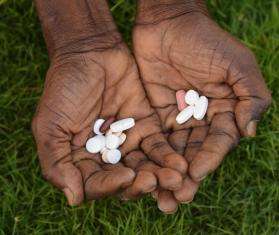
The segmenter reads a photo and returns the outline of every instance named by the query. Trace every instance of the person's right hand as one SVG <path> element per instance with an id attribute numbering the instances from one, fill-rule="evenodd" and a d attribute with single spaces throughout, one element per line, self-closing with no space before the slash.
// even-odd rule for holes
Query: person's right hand
<path id="1" fill-rule="evenodd" d="M 83 183 L 85 188 L 85 192 L 88 199 L 95 199 L 116 193 L 130 185 L 128 192 L 123 192 L 128 198 L 134 197 L 138 194 L 153 191 L 157 186 L 157 177 L 161 187 L 173 190 L 180 188 L 182 181 L 182 175 L 186 172 L 187 164 L 183 157 L 175 153 L 163 137 L 156 114 L 149 104 L 138 77 L 137 68 L 125 45 L 120 43 L 114 47 L 101 52 L 77 53 L 56 57 L 53 61 L 47 75 L 44 91 L 33 122 L 33 130 L 36 140 L 43 173 L 45 178 L 64 191 L 70 204 L 79 204 L 83 199 Z M 153 162 L 147 161 L 139 168 L 134 182 L 135 172 L 130 168 L 125 167 L 121 164 L 113 165 L 101 164 L 100 156 L 88 153 L 84 148 L 85 143 L 92 132 L 92 123 L 99 117 L 106 118 L 113 116 L 119 119 L 133 117 L 136 121 L 136 125 L 127 132 L 127 140 L 120 149 L 124 158 L 129 152 L 129 158 L 133 157 L 134 151 L 142 148 L 147 155 L 162 167 L 160 167 Z M 134 187 L 133 182 L 137 183 Z"/>

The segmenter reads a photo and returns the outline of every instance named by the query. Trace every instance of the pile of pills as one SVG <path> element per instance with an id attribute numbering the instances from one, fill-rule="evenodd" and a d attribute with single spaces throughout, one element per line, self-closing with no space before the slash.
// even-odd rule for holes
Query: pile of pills
<path id="1" fill-rule="evenodd" d="M 201 121 L 204 117 L 206 113 L 208 106 L 208 99 L 204 96 L 199 96 L 198 92 L 194 91 L 195 90 L 190 90 L 186 92 L 184 90 L 180 90 L 176 92 L 176 97 L 178 108 L 180 112 L 177 116 L 176 120 L 178 124 L 182 124 L 189 120 L 192 116 L 196 119 Z"/>
<path id="2" fill-rule="evenodd" d="M 93 127 L 93 130 L 96 135 L 93 137 L 87 140 L 86 145 L 86 150 L 91 153 L 102 153 L 102 160 L 106 163 L 115 164 L 119 162 L 121 158 L 121 153 L 118 148 L 118 147 L 124 143 L 126 139 L 126 134 L 122 132 L 131 128 L 135 125 L 135 119 L 131 118 L 122 119 L 115 122 L 113 117 L 106 120 L 100 119 L 96 120 Z"/>

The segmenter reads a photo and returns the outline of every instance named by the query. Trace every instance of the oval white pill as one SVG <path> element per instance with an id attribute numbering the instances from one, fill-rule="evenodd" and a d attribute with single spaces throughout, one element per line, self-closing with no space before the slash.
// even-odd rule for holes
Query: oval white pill
<path id="1" fill-rule="evenodd" d="M 113 150 L 108 150 L 105 155 L 107 156 L 105 157 L 108 163 L 115 164 L 119 162 L 121 158 L 121 152 L 117 149 L 111 149 Z"/>
<path id="2" fill-rule="evenodd" d="M 94 124 L 93 129 L 93 130 L 96 135 L 101 135 L 102 133 L 100 131 L 100 127 L 102 126 L 105 121 L 104 119 L 97 119 Z"/>
<path id="3" fill-rule="evenodd" d="M 125 142 L 126 138 L 127 137 L 125 133 L 122 133 L 119 137 L 119 145 L 121 145 Z"/>
<path id="4" fill-rule="evenodd" d="M 189 106 L 184 109 L 177 115 L 176 120 L 178 124 L 182 124 L 189 120 L 192 116 L 194 112 L 194 108 L 193 106 Z"/>
<path id="5" fill-rule="evenodd" d="M 120 144 L 119 138 L 118 136 L 111 134 L 112 135 L 107 135 L 106 138 L 106 147 L 109 149 L 115 149 L 119 147 L 119 142 Z"/>
<path id="6" fill-rule="evenodd" d="M 190 90 L 186 92 L 185 97 L 185 102 L 189 105 L 193 105 L 197 102 L 199 98 L 199 94 L 195 91 L 194 90 Z"/>
<path id="7" fill-rule="evenodd" d="M 202 120 L 204 117 L 206 113 L 208 106 L 208 100 L 205 96 L 201 96 L 197 102 L 196 103 L 194 108 L 194 112 L 193 114 L 194 118 L 198 120 Z"/>
<path id="8" fill-rule="evenodd" d="M 111 128 L 112 132 L 121 132 L 126 130 L 129 129 L 135 125 L 135 120 L 132 118 L 125 118 L 127 119 L 123 119 L 115 122 L 110 125 L 110 130 Z"/>
<path id="9" fill-rule="evenodd" d="M 102 135 L 97 135 L 87 140 L 86 145 L 86 147 L 85 145 L 87 151 L 91 153 L 97 153 L 99 152 L 105 147 L 106 141 L 105 137 Z"/>

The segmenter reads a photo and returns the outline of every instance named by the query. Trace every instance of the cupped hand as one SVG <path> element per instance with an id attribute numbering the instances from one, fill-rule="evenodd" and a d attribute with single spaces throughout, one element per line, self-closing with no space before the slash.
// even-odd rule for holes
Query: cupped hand
<path id="1" fill-rule="evenodd" d="M 157 179 L 161 187 L 172 190 L 180 188 L 182 183 L 182 175 L 186 172 L 187 162 L 170 147 L 161 132 L 160 125 L 157 115 L 150 106 L 138 76 L 137 67 L 126 46 L 121 42 L 113 47 L 102 50 L 77 53 L 71 52 L 52 57 L 51 65 L 47 73 L 44 91 L 37 109 L 32 126 L 38 149 L 39 157 L 44 177 L 57 187 L 64 191 L 70 204 L 74 205 L 81 203 L 85 195 L 89 200 L 108 196 L 125 189 L 123 194 L 129 197 L 135 197 L 139 194 L 152 191 L 157 187 Z M 89 154 L 84 148 L 86 140 L 92 135 L 92 125 L 96 119 L 101 118 L 105 119 L 112 116 L 118 119 L 133 117 L 136 121 L 136 125 L 127 132 L 127 139 L 120 149 L 124 160 L 127 153 L 131 157 L 138 155 L 138 149 L 142 149 L 157 164 L 147 161 L 140 168 L 135 171 L 125 166 L 121 163 L 114 165 L 103 164 L 98 154 Z M 153 167 L 142 167 L 147 164 Z"/>
<path id="2" fill-rule="evenodd" d="M 241 43 L 219 27 L 204 11 L 195 11 L 152 22 L 144 20 L 144 11 L 139 16 L 134 31 L 133 39 L 135 56 L 151 106 L 155 109 L 159 116 L 164 131 L 168 133 L 168 141 L 179 153 L 183 154 L 189 163 L 189 176 L 185 178 L 183 187 L 172 195 L 164 190 L 161 194 L 161 206 L 162 210 L 170 211 L 176 207 L 176 201 L 185 202 L 191 201 L 197 189 L 199 183 L 206 175 L 215 170 L 229 151 L 238 143 L 240 136 L 254 136 L 256 132 L 256 125 L 261 115 L 271 102 L 271 97 L 252 52 Z M 175 96 L 175 92 L 182 89 L 186 91 L 192 89 L 209 98 L 209 106 L 205 120 L 198 121 L 192 118 L 184 124 L 178 125 L 175 120 L 178 112 Z M 156 193 L 157 199 L 160 194 Z"/>

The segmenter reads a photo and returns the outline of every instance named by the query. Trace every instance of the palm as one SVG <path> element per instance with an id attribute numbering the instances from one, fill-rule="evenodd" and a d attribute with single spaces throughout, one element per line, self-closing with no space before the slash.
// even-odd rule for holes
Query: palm
<path id="1" fill-rule="evenodd" d="M 165 154 L 179 159 L 180 156 L 176 155 L 163 139 L 157 117 L 154 110 L 150 107 L 138 77 L 137 69 L 133 60 L 124 46 L 101 52 L 93 52 L 62 57 L 53 61 L 47 75 L 44 93 L 41 99 L 33 125 L 34 132 L 38 146 L 38 150 L 44 175 L 58 187 L 63 189 L 66 194 L 75 192 L 74 204 L 79 203 L 83 197 L 81 181 L 85 184 L 85 192 L 88 199 L 94 199 L 110 195 L 132 184 L 135 177 L 134 171 L 122 164 L 106 166 L 102 164 L 99 157 L 88 153 L 84 150 L 85 143 L 91 133 L 93 121 L 100 117 L 106 118 L 112 116 L 119 118 L 132 117 L 136 119 L 136 126 L 127 132 L 127 140 L 121 148 L 122 156 L 127 155 L 131 158 L 139 152 L 133 152 L 141 147 L 160 164 L 165 167 L 176 168 L 175 161 L 165 163 L 163 153 L 159 159 L 157 147 L 159 142 L 164 149 Z M 146 162 L 139 168 L 133 164 L 134 169 L 141 172 L 137 177 L 136 183 L 142 182 L 140 186 L 130 187 L 127 193 L 129 197 L 135 196 L 139 193 L 151 191 L 157 184 L 155 175 L 164 182 L 164 176 L 157 175 L 158 169 L 170 171 L 173 176 L 176 189 L 181 183 L 181 178 L 175 170 L 160 167 L 150 162 L 146 159 L 141 159 Z M 165 186 L 170 189 L 174 186 L 166 182 Z M 152 169 L 144 165 L 152 165 Z M 185 173 L 186 167 L 182 165 L 183 169 Z"/>
<path id="2" fill-rule="evenodd" d="M 258 120 L 260 114 L 267 106 L 270 101 L 270 97 L 252 54 L 248 49 L 216 25 L 211 19 L 200 13 L 190 13 L 175 18 L 162 21 L 157 24 L 149 24 L 137 25 L 134 30 L 134 46 L 135 54 L 147 93 L 152 107 L 154 107 L 159 115 L 164 130 L 170 132 L 169 141 L 179 152 L 183 152 L 187 160 L 191 162 L 189 170 L 190 176 L 198 182 L 208 173 L 212 171 L 218 166 L 225 155 L 238 141 L 240 132 L 244 135 L 251 135 L 246 127 L 250 120 Z M 199 121 L 192 119 L 180 126 L 176 123 L 175 118 L 178 113 L 175 96 L 175 92 L 181 89 L 186 90 L 193 89 L 208 97 L 210 102 L 206 120 Z M 182 200 L 188 200 L 179 192 L 176 197 Z M 188 193 L 184 191 L 184 196 Z"/>

